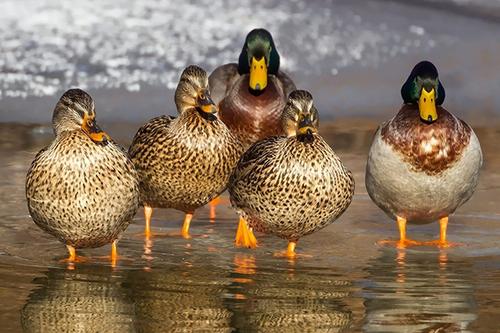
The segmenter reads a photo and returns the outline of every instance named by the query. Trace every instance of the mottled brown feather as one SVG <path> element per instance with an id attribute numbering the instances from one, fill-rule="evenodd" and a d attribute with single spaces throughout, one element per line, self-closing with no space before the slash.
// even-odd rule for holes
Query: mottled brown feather
<path id="1" fill-rule="evenodd" d="M 177 118 L 163 116 L 155 118 L 139 129 L 129 149 L 129 154 L 137 169 L 139 175 L 141 194 L 141 202 L 153 207 L 172 208 L 187 212 L 191 212 L 207 203 L 224 191 L 227 185 L 229 177 L 239 157 L 243 151 L 243 147 L 224 124 L 215 115 L 204 116 L 194 108 L 185 111 Z"/>
<path id="2" fill-rule="evenodd" d="M 452 166 L 460 157 L 463 150 L 469 143 L 471 132 L 471 128 L 463 121 L 456 117 L 440 106 L 437 107 L 438 119 L 432 123 L 427 123 L 422 120 L 419 115 L 419 111 L 417 105 L 404 105 L 398 113 L 393 119 L 382 126 L 381 131 L 382 139 L 393 147 L 394 150 L 400 153 L 405 161 L 410 164 L 413 170 L 424 172 L 429 175 L 435 175 L 440 173 Z"/>
<path id="3" fill-rule="evenodd" d="M 343 164 L 327 143 L 319 135 L 315 135 L 311 142 L 304 142 L 296 137 L 275 136 L 267 138 L 252 145 L 241 158 L 231 178 L 229 189 L 232 204 L 237 208 L 252 228 L 258 231 L 274 234 L 285 239 L 296 241 L 301 237 L 324 227 L 340 216 L 348 208 L 354 193 L 354 180 L 351 173 Z"/>
<path id="4" fill-rule="evenodd" d="M 59 239 L 63 243 L 79 248 L 103 246 L 117 239 L 131 221 L 139 205 L 139 190 L 136 171 L 133 165 L 121 148 L 111 141 L 104 145 L 94 142 L 81 130 L 60 132 L 52 143 L 37 154 L 27 174 L 26 187 L 26 194 L 29 211 L 34 221 L 40 228 Z"/>

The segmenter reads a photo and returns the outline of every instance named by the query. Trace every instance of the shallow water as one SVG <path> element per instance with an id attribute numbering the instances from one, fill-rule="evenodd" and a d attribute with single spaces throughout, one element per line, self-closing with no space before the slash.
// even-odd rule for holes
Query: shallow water
<path id="1" fill-rule="evenodd" d="M 500 126 L 476 128 L 484 150 L 485 162 L 478 191 L 450 220 L 449 239 L 464 245 L 443 250 L 430 247 L 396 249 L 377 245 L 377 240 L 397 237 L 396 225 L 370 201 L 363 184 L 365 158 L 376 122 L 345 119 L 322 126 L 321 131 L 354 174 L 357 184 L 354 201 L 346 213 L 333 224 L 299 242 L 298 252 L 307 255 L 292 261 L 274 257 L 273 253 L 286 247 L 285 241 L 271 236 L 258 236 L 261 245 L 257 250 L 235 249 L 232 244 L 236 228 L 236 215 L 224 201 L 218 208 L 215 224 L 210 221 L 207 207 L 197 211 L 192 226 L 192 240 L 160 236 L 147 242 L 140 236 L 144 222 L 141 210 L 119 243 L 120 260 L 114 268 L 102 256 L 109 254 L 110 246 L 81 252 L 92 259 L 88 262 L 68 265 L 59 261 L 67 255 L 64 246 L 37 228 L 28 215 L 24 194 L 24 180 L 27 169 L 36 152 L 52 139 L 50 127 L 7 124 L 0 125 L 0 270 L 0 321 L 4 332 L 74 331 L 125 332 L 205 331 L 280 332 L 284 330 L 300 332 L 499 332 L 500 282 L 500 211 L 498 204 L 500 189 L 500 155 L 496 144 L 500 139 Z M 172 210 L 156 210 L 153 219 L 154 230 L 161 232 L 175 231 L 181 226 L 182 214 Z M 438 236 L 438 224 L 410 226 L 408 232 L 413 239 L 432 239 Z M 106 127 L 110 134 L 124 145 L 128 144 L 136 124 Z"/>

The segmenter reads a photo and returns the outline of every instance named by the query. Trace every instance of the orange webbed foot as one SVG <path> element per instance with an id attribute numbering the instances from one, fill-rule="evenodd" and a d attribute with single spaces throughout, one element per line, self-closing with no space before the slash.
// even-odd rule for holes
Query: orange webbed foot
<path id="1" fill-rule="evenodd" d="M 301 253 L 299 254 L 295 252 L 296 245 L 297 241 L 289 241 L 287 248 L 285 251 L 281 251 L 274 253 L 274 256 L 277 257 L 286 258 L 290 260 L 294 260 L 298 258 L 310 258 L 313 256 L 311 255 Z"/>
<path id="2" fill-rule="evenodd" d="M 60 259 L 59 262 L 62 263 L 82 263 L 91 261 L 92 260 L 88 257 L 82 256 L 77 256 L 73 257 L 69 256 L 68 258 Z"/>
<path id="3" fill-rule="evenodd" d="M 448 248 L 463 246 L 466 244 L 455 242 L 451 242 L 444 240 L 438 239 L 432 241 L 422 242 L 424 243 L 423 245 L 432 246 L 436 246 L 441 249 Z"/>
<path id="4" fill-rule="evenodd" d="M 69 253 L 69 257 L 64 259 L 61 259 L 60 262 L 67 263 L 77 263 L 86 262 L 90 260 L 89 258 L 81 256 L 77 256 L 76 254 L 76 250 L 73 246 L 69 245 L 66 245 L 67 248 Z"/>
<path id="5" fill-rule="evenodd" d="M 134 259 L 123 256 L 119 256 L 118 254 L 117 247 L 117 240 L 115 240 L 112 244 L 111 250 L 111 254 L 108 256 L 103 256 L 95 257 L 96 260 L 105 261 L 110 263 L 112 267 L 116 267 L 118 261 L 125 261 L 123 260 L 130 261 L 134 261 L 132 260 Z"/>
<path id="6" fill-rule="evenodd" d="M 246 221 L 241 217 L 240 218 L 236 235 L 235 242 L 235 246 L 238 247 L 245 247 L 253 249 L 257 247 L 257 241 L 255 235 L 254 235 L 252 230 L 248 225 Z"/>
<path id="7" fill-rule="evenodd" d="M 378 245 L 385 246 L 389 246 L 402 249 L 403 248 L 405 248 L 415 246 L 422 246 L 426 245 L 426 242 L 424 242 L 408 239 L 406 238 L 402 240 L 381 240 L 377 242 Z"/>

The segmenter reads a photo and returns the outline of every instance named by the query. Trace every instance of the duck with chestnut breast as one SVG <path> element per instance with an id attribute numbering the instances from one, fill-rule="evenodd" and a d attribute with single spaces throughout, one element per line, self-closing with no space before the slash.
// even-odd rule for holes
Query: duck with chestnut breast
<path id="1" fill-rule="evenodd" d="M 221 66 L 215 69 L 210 76 L 209 80 L 213 99 L 219 107 L 220 118 L 238 137 L 247 148 L 253 143 L 259 140 L 270 136 L 283 134 L 280 123 L 281 115 L 289 93 L 295 89 L 295 85 L 288 75 L 280 70 L 280 58 L 271 34 L 266 29 L 254 29 L 247 36 L 237 64 L 232 63 Z"/>
<path id="2" fill-rule="evenodd" d="M 229 190 L 231 202 L 241 216 L 236 238 L 236 246 L 255 247 L 256 243 L 253 230 L 273 234 L 289 241 L 285 255 L 294 258 L 296 244 L 299 239 L 324 227 L 336 220 L 348 208 L 354 193 L 354 180 L 352 174 L 344 165 L 332 149 L 318 133 L 318 114 L 309 91 L 297 90 L 290 94 L 282 115 L 281 125 L 286 135 L 269 137 L 254 144 L 243 154 L 230 180 Z"/>
<path id="3" fill-rule="evenodd" d="M 176 118 L 168 116 L 161 116 L 153 119 L 139 129 L 129 149 L 129 154 L 137 169 L 140 182 L 141 202 L 144 206 L 146 225 L 146 236 L 151 235 L 150 227 L 153 208 L 173 208 L 186 213 L 181 233 L 184 238 L 189 238 L 189 227 L 194 211 L 198 208 L 206 204 L 226 189 L 230 175 L 243 151 L 242 145 L 218 117 L 216 107 L 210 97 L 207 73 L 200 67 L 192 65 L 183 71 L 175 93 L 175 102 L 179 116 Z"/>
<path id="4" fill-rule="evenodd" d="M 64 93 L 56 105 L 52 120 L 55 138 L 52 143 L 37 154 L 27 174 L 26 187 L 26 195 L 29 212 L 34 221 L 41 229 L 54 236 L 66 245 L 70 255 L 68 261 L 78 261 L 75 249 L 99 247 L 112 242 L 112 262 L 116 261 L 116 249 L 117 239 L 130 223 L 138 208 L 139 202 L 139 187 L 135 168 L 125 152 L 111 140 L 107 134 L 100 129 L 95 120 L 96 115 L 94 102 L 90 95 L 79 89 L 71 89 Z"/>
<path id="5" fill-rule="evenodd" d="M 416 65 L 402 87 L 401 92 L 404 104 L 394 118 L 380 126 L 376 133 L 369 153 L 366 171 L 366 188 L 372 200 L 398 224 L 401 239 L 395 242 L 397 246 L 420 245 L 437 245 L 443 247 L 453 245 L 445 239 L 449 216 L 471 197 L 478 183 L 480 169 L 482 165 L 482 152 L 478 139 L 470 126 L 441 106 L 445 98 L 445 90 L 439 78 L 437 68 L 430 61 L 422 61 Z M 432 242 L 417 242 L 406 238 L 406 222 L 421 224 L 440 221 L 440 239 Z"/>

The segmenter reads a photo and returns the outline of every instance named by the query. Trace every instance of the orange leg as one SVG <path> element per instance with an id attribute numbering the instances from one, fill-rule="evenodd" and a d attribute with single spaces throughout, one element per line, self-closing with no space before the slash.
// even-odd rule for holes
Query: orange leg
<path id="1" fill-rule="evenodd" d="M 398 248 L 405 248 L 409 246 L 421 245 L 425 245 L 425 242 L 418 242 L 407 238 L 406 235 L 406 226 L 407 220 L 404 218 L 397 216 L 397 221 L 400 237 L 399 241 L 385 240 L 379 241 L 378 243 L 382 245 L 393 245 L 397 247 Z"/>
<path id="2" fill-rule="evenodd" d="M 447 233 L 447 227 L 449 218 L 448 217 L 444 217 L 439 220 L 440 226 L 440 236 L 439 240 L 431 241 L 432 242 L 427 242 L 427 245 L 435 245 L 441 248 L 445 248 L 457 246 L 461 245 L 460 243 L 456 243 L 448 242 L 446 237 Z"/>
<path id="3" fill-rule="evenodd" d="M 397 218 L 397 222 L 400 235 L 400 242 L 405 242 L 406 240 L 406 219 L 398 217 Z"/>
<path id="4" fill-rule="evenodd" d="M 69 245 L 66 245 L 67 248 L 69 253 L 69 257 L 65 259 L 61 260 L 61 262 L 66 262 L 71 264 L 75 263 L 88 261 L 89 260 L 85 257 L 77 256 L 76 254 L 76 250 L 73 246 Z M 67 267 L 71 269 L 75 267 L 69 267 L 69 266 Z"/>
<path id="5" fill-rule="evenodd" d="M 439 220 L 440 226 L 440 242 L 442 243 L 446 243 L 446 236 L 448 220 L 448 217 L 444 217 Z"/>
<path id="6" fill-rule="evenodd" d="M 296 256 L 295 248 L 296 246 L 296 242 L 294 241 L 289 241 L 286 252 L 287 257 L 290 258 L 295 258 Z"/>
<path id="7" fill-rule="evenodd" d="M 70 245 L 66 245 L 67 248 L 69 253 L 69 258 L 68 256 L 67 260 L 73 262 L 76 260 L 76 251 L 74 247 Z"/>
<path id="8" fill-rule="evenodd" d="M 193 214 L 191 211 L 190 213 L 186 213 L 181 231 L 181 236 L 186 239 L 190 239 L 191 237 L 189 233 L 190 223 L 192 219 L 193 215 Z"/>
<path id="9" fill-rule="evenodd" d="M 112 267 L 116 267 L 116 263 L 118 258 L 117 247 L 117 240 L 116 240 L 112 242 L 111 259 L 111 265 Z"/>
<path id="10" fill-rule="evenodd" d="M 213 223 L 215 223 L 216 213 L 216 209 L 217 205 L 221 203 L 221 201 L 220 197 L 216 197 L 216 198 L 211 201 L 210 201 L 209 205 L 210 211 L 210 221 Z"/>
<path id="11" fill-rule="evenodd" d="M 295 250 L 298 240 L 289 240 L 286 251 L 281 251 L 274 254 L 275 257 L 282 257 L 286 258 L 290 260 L 294 260 L 299 257 L 304 258 L 308 258 L 312 257 L 311 255 L 300 253 L 302 254 L 296 254 Z"/>
<path id="12" fill-rule="evenodd" d="M 146 225 L 145 226 L 145 235 L 148 240 L 152 235 L 151 232 L 151 221 L 153 210 L 152 206 L 144 205 L 144 213 Z"/>
<path id="13" fill-rule="evenodd" d="M 240 217 L 237 231 L 235 241 L 235 246 L 238 247 L 256 248 L 257 246 L 257 241 L 254 235 L 252 230 L 248 225 L 244 218 Z"/>

